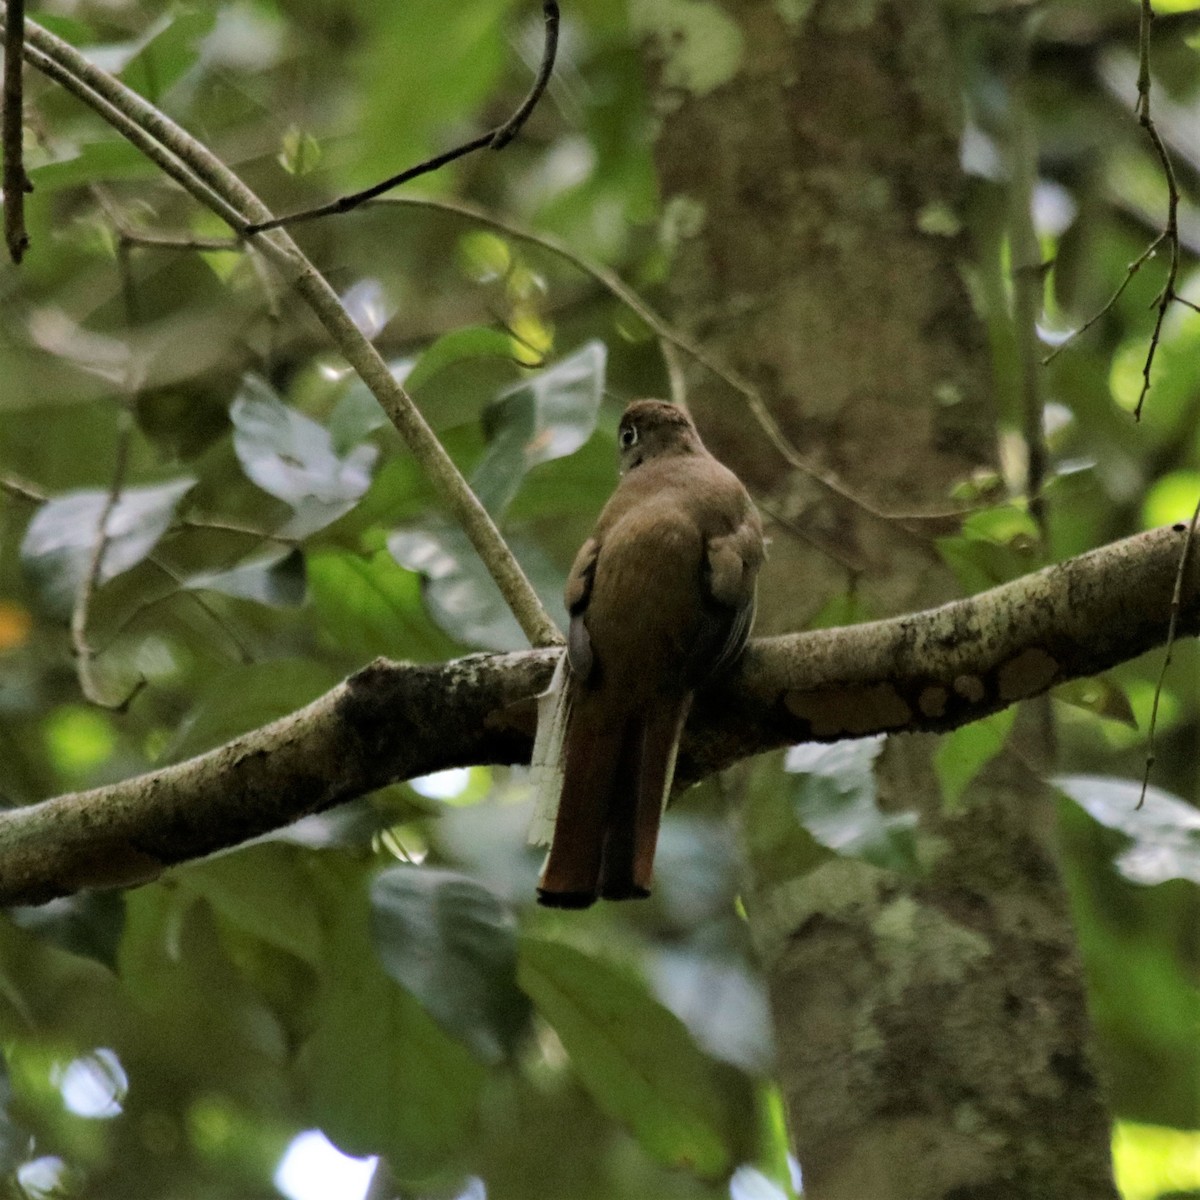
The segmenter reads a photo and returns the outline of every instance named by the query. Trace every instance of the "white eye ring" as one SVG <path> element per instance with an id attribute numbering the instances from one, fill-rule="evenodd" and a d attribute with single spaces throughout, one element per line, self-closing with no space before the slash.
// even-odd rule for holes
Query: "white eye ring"
<path id="1" fill-rule="evenodd" d="M 620 443 L 622 447 L 628 449 L 637 443 L 638 439 L 638 431 L 636 426 L 630 425 L 621 429 L 619 437 Z"/>

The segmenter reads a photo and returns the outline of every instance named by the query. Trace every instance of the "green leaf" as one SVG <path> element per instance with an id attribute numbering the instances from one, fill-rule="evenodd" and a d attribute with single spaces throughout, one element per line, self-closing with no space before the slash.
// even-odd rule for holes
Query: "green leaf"
<path id="1" fill-rule="evenodd" d="M 934 762 L 946 806 L 953 808 L 970 782 L 986 764 L 1000 752 L 1003 747 L 1016 716 L 1017 708 L 1013 705 L 990 716 L 963 726 L 946 735 L 941 739 L 935 752 Z"/>
<path id="2" fill-rule="evenodd" d="M 1160 788 L 1148 786 L 1140 809 L 1141 784 L 1135 781 L 1105 776 L 1068 775 L 1054 778 L 1053 783 L 1098 822 L 1127 836 L 1134 843 L 1116 859 L 1117 870 L 1133 883 L 1150 886 L 1172 879 L 1185 879 L 1200 885 L 1200 810 Z"/>
<path id="3" fill-rule="evenodd" d="M 328 425 L 334 450 L 339 454 L 343 454 L 378 430 L 390 426 L 389 419 L 372 393 L 359 380 L 360 386 L 350 387 L 337 403 L 330 415 Z"/>
<path id="4" fill-rule="evenodd" d="M 234 426 L 234 450 L 246 474 L 261 489 L 290 505 L 296 514 L 281 532 L 282 536 L 301 538 L 335 521 L 351 509 L 368 488 L 378 452 L 375 446 L 363 442 L 342 456 L 335 452 L 329 431 L 316 422 L 283 404 L 263 380 L 247 375 L 229 413 Z"/>
<path id="5" fill-rule="evenodd" d="M 138 1071 L 130 1070 L 135 1088 L 142 1068 L 153 1074 L 167 1062 L 177 1078 L 189 1079 L 199 1096 L 219 1092 L 230 1102 L 244 1104 L 262 1097 L 264 1084 L 278 1077 L 279 1064 L 288 1054 L 284 1032 L 275 1014 L 233 961 L 211 906 L 172 884 L 156 884 L 125 892 L 126 926 L 119 953 L 119 984 L 125 1033 L 136 1057 Z"/>
<path id="6" fill-rule="evenodd" d="M 462 644 L 500 651 L 522 649 L 528 644 L 497 587 L 464 533 L 454 527 L 445 526 L 395 531 L 388 539 L 388 548 L 395 560 L 410 570 L 419 572 L 427 580 L 424 595 L 430 615 L 438 625 Z M 508 539 L 510 547 L 553 618 L 564 629 L 568 621 L 561 596 L 564 577 L 534 542 L 514 536 Z"/>
<path id="7" fill-rule="evenodd" d="M 291 713 L 310 702 L 337 682 L 337 673 L 327 666 L 308 660 L 278 660 L 264 663 L 212 669 L 206 675 L 195 705 L 179 726 L 176 736 L 162 757 L 165 762 L 179 761 L 221 744 L 242 733 Z"/>
<path id="8" fill-rule="evenodd" d="M 67 897 L 61 897 L 42 905 L 7 908 L 7 915 L 14 924 L 40 938 L 76 955 L 92 958 L 114 969 L 117 949 L 124 928 L 124 905 L 119 893 L 114 891 L 86 891 Z"/>
<path id="9" fill-rule="evenodd" d="M 417 1180 L 438 1169 L 469 1142 L 484 1072 L 467 1049 L 444 1033 L 412 995 L 389 978 L 380 967 L 368 933 L 369 915 L 366 894 L 351 880 L 328 941 L 315 1010 L 315 1031 L 307 1051 L 312 1112 L 326 1134 L 350 1155 L 385 1154 L 398 1177 Z"/>
<path id="10" fill-rule="evenodd" d="M 592 340 L 579 351 L 502 393 L 483 415 L 489 442 L 486 453 L 471 476 L 472 486 L 482 503 L 494 516 L 503 512 L 517 491 L 523 478 L 534 466 L 572 454 L 592 436 L 605 382 L 606 349 L 602 343 Z"/>
<path id="11" fill-rule="evenodd" d="M 514 356 L 512 339 L 505 333 L 482 325 L 455 330 L 441 336 L 422 352 L 403 379 L 405 388 L 411 393 L 418 391 L 440 372 L 450 366 L 468 359 L 485 358 L 497 358 L 511 360 Z"/>
<path id="12" fill-rule="evenodd" d="M 881 867 L 912 872 L 916 869 L 914 833 L 917 818 L 914 812 L 887 813 L 878 808 L 873 764 L 884 747 L 883 736 L 844 741 L 828 745 L 808 743 L 790 747 L 785 760 L 786 783 L 798 820 L 817 842 L 840 854 L 860 858 Z"/>
<path id="13" fill-rule="evenodd" d="M 304 602 L 306 591 L 305 559 L 303 553 L 296 549 L 278 551 L 262 558 L 225 571 L 194 575 L 187 579 L 184 586 L 190 590 L 209 590 L 275 607 L 297 607 Z"/>
<path id="14" fill-rule="evenodd" d="M 645 1150 L 662 1162 L 710 1177 L 724 1173 L 732 1165 L 719 1092 L 714 1083 L 712 1066 L 695 1045 L 681 1021 L 654 1000 L 642 984 L 617 968 L 565 945 L 534 938 L 521 939 L 519 982 L 559 1037 L 582 1081 L 603 1109 L 630 1126 Z"/>
<path id="15" fill-rule="evenodd" d="M 491 891 L 468 877 L 434 868 L 397 866 L 378 874 L 371 886 L 371 930 L 378 957 L 388 975 L 415 996 L 429 1015 L 485 1062 L 496 1063 L 510 1053 L 528 1018 L 528 1004 L 516 985 L 516 924 L 511 912 Z"/>
<path id="16" fill-rule="evenodd" d="M 421 660 L 446 658 L 454 647 L 430 621 L 422 605 L 420 576 L 403 569 L 387 551 L 381 550 L 368 557 L 344 551 L 322 551 L 309 556 L 309 583 L 312 602 L 323 630 L 336 645 L 359 660 L 385 654 Z"/>
<path id="17" fill-rule="evenodd" d="M 99 523 L 110 494 L 104 490 L 74 491 L 52 499 L 40 507 L 28 527 L 21 546 L 21 559 L 26 570 L 53 612 L 69 613 L 88 573 L 97 540 Z M 106 542 L 97 580 L 102 584 L 142 562 L 150 553 L 169 526 L 179 500 L 196 482 L 190 477 L 154 486 L 124 488 L 105 522 Z"/>
<path id="18" fill-rule="evenodd" d="M 60 190 L 95 183 L 99 178 L 108 181 L 151 178 L 159 175 L 159 169 L 144 155 L 124 139 L 104 137 L 73 148 L 61 157 L 29 169 L 30 178 L 38 192 L 45 194 Z"/>
<path id="19" fill-rule="evenodd" d="M 312 884 L 296 848 L 278 844 L 250 846 L 233 852 L 220 854 L 180 870 L 174 877 L 181 889 L 203 896 L 220 916 L 252 935 L 313 965 L 320 959 L 321 932 Z"/>

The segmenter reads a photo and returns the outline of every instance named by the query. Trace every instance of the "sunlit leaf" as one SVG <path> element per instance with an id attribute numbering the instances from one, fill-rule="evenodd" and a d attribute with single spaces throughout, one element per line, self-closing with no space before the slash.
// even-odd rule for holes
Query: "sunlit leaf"
<path id="1" fill-rule="evenodd" d="M 458 246 L 458 257 L 461 268 L 466 276 L 477 283 L 488 283 L 503 277 L 510 267 L 512 255 L 507 243 L 496 234 L 484 231 L 474 231 L 461 236 Z"/>
<path id="2" fill-rule="evenodd" d="M 50 608 L 59 613 L 69 612 L 89 571 L 98 538 L 100 521 L 110 496 L 106 490 L 89 490 L 68 493 L 54 498 L 40 507 L 28 527 L 20 549 L 23 565 Z M 189 477 L 154 486 L 124 488 L 105 522 L 105 545 L 98 573 L 98 582 L 103 583 L 139 564 L 149 555 L 170 524 L 178 502 L 196 481 Z"/>
<path id="3" fill-rule="evenodd" d="M 1200 1130 L 1170 1128 L 1118 1120 L 1113 1131 L 1113 1153 L 1114 1175 L 1123 1200 L 1186 1200 L 1200 1192 Z"/>
<path id="4" fill-rule="evenodd" d="M 785 759 L 786 783 L 798 820 L 817 842 L 838 853 L 864 859 L 879 866 L 901 870 L 914 870 L 916 865 L 914 835 L 917 814 L 910 812 L 884 812 L 878 807 L 873 765 L 885 745 L 881 736 L 829 744 L 806 743 L 790 748 Z"/>
<path id="5" fill-rule="evenodd" d="M 1160 788 L 1149 786 L 1139 808 L 1140 782 L 1112 777 L 1072 775 L 1055 777 L 1054 784 L 1100 823 L 1129 837 L 1133 844 L 1116 859 L 1116 867 L 1130 882 L 1150 886 L 1171 879 L 1185 879 L 1200 884 L 1200 810 Z"/>
<path id="6" fill-rule="evenodd" d="M 371 885 L 371 929 L 376 952 L 386 973 L 415 996 L 425 1009 L 447 1032 L 470 1047 L 484 1062 L 498 1062 L 510 1052 L 527 1018 L 527 1001 L 516 985 L 516 925 L 512 914 L 489 889 L 464 876 L 428 867 L 395 867 L 380 873 Z"/>
<path id="7" fill-rule="evenodd" d="M 1165 475 L 1155 481 L 1146 494 L 1142 506 L 1142 526 L 1147 529 L 1179 522 L 1190 522 L 1193 513 L 1200 501 L 1200 471 L 1176 471 Z"/>
<path id="8" fill-rule="evenodd" d="M 555 1030 L 583 1082 L 604 1110 L 628 1124 L 646 1150 L 662 1161 L 709 1177 L 728 1170 L 731 1154 L 724 1135 L 721 1102 L 708 1064 L 680 1021 L 651 997 L 644 985 L 617 967 L 562 944 L 525 937 L 521 942 L 519 980 L 541 1014 Z"/>

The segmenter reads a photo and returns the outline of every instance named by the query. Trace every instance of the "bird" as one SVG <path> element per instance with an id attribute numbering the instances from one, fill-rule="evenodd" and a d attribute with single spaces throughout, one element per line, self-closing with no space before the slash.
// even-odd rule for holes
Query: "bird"
<path id="1" fill-rule="evenodd" d="M 636 400 L 627 407 L 618 426 L 620 480 L 570 569 L 564 593 L 569 623 L 562 694 L 553 767 L 542 776 L 558 786 L 552 836 L 544 813 L 542 838 L 551 844 L 538 885 L 538 903 L 556 908 L 586 908 L 598 898 L 620 900 L 649 897 L 660 819 L 671 789 L 678 746 L 696 687 L 733 666 L 745 647 L 754 617 L 756 578 L 765 555 L 761 519 L 743 483 L 705 448 L 686 410 L 661 400 Z"/>

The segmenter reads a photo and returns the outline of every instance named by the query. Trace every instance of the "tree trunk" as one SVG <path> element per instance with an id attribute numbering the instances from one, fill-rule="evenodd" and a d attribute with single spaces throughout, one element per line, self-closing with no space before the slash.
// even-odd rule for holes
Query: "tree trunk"
<path id="1" fill-rule="evenodd" d="M 673 318 L 760 391 L 792 445 L 841 488 L 835 491 L 794 468 L 749 419 L 743 397 L 699 369 L 688 373 L 689 398 L 707 440 L 779 519 L 766 572 L 759 633 L 799 627 L 836 597 L 853 594 L 869 616 L 886 615 L 950 597 L 954 586 L 932 546 L 934 522 L 889 519 L 886 515 L 945 506 L 950 485 L 992 461 L 994 438 L 984 337 L 959 273 L 966 246 L 957 220 L 959 107 L 954 48 L 935 0 L 724 0 L 720 3 L 641 7 L 660 117 L 656 154 L 675 252 L 671 281 Z M 1050 846 L 1052 810 L 1045 788 L 1016 761 L 1001 758 L 972 789 L 958 815 L 945 814 L 931 761 L 932 737 L 906 736 L 891 740 L 877 766 L 880 806 L 919 812 L 919 878 L 814 853 L 801 839 L 775 838 L 782 798 L 759 774 L 744 820 L 751 867 L 746 906 L 767 974 L 793 1138 L 811 1200 L 887 1200 L 1112 1197 L 1108 1116 L 1092 1064 L 1081 970 Z"/>

